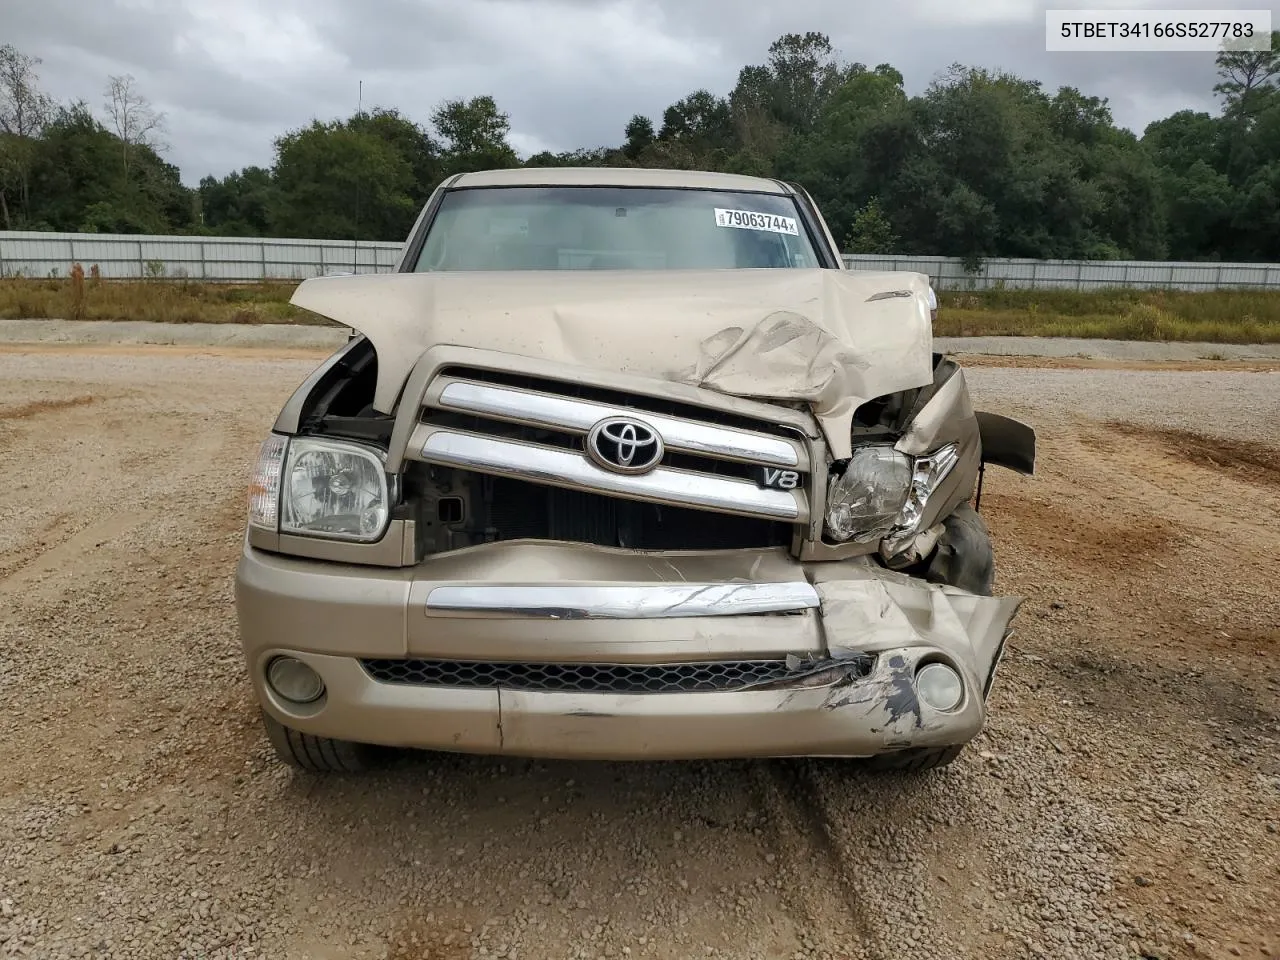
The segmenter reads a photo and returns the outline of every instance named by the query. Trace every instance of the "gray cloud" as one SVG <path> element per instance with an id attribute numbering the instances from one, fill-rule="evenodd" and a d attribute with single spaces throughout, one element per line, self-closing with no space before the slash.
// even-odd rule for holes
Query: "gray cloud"
<path id="1" fill-rule="evenodd" d="M 744 3 L 740 0 L 362 0 L 118 0 L 86 4 L 77 0 L 4 0 L 4 41 L 40 58 L 43 87 L 62 101 L 81 98 L 99 109 L 107 74 L 130 72 L 168 119 L 169 159 L 179 165 L 187 183 L 249 164 L 270 164 L 273 137 L 307 122 L 350 115 L 362 80 L 366 105 L 394 106 L 423 124 L 442 99 L 491 93 L 511 116 L 514 143 L 525 152 L 618 143 L 628 118 L 639 112 L 658 120 L 665 106 L 699 87 L 727 93 L 743 65 L 763 62 L 769 43 L 785 32 L 825 31 L 844 58 L 872 65 L 888 61 L 903 73 L 910 93 L 919 93 L 952 62 L 1002 69 L 1042 82 L 1048 91 L 1067 84 L 1109 99 L 1116 121 L 1140 133 L 1147 123 L 1179 109 L 1215 110 L 1213 54 L 1046 53 L 1043 10 L 1047 8 L 1239 8 L 1240 3 L 1130 0 L 980 0 L 899 0 L 890 6 L 841 0 L 789 0 L 784 4 Z M 1280 5 L 1271 0 L 1273 22 L 1280 25 Z"/>

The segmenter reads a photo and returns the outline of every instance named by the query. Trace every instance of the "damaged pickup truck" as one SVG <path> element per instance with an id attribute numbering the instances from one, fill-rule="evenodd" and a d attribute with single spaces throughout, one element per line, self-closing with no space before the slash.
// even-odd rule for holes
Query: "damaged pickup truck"
<path id="1" fill-rule="evenodd" d="M 872 769 L 927 769 L 950 763 L 983 726 L 993 678 L 1021 598 L 993 596 L 993 546 L 976 509 L 985 464 L 1032 473 L 1036 438 L 1024 424 L 973 410 L 961 368 L 933 350 L 926 277 L 918 273 L 848 271 L 818 210 L 803 188 L 766 179 L 694 172 L 621 169 L 521 169 L 465 174 L 444 181 L 424 207 L 392 274 L 312 278 L 298 286 L 292 303 L 353 329 L 351 340 L 310 375 L 282 408 L 254 466 L 235 596 L 243 649 L 268 736 L 282 760 L 312 772 L 362 769 L 382 746 L 554 758 L 657 759 L 817 756 L 857 758 Z"/>

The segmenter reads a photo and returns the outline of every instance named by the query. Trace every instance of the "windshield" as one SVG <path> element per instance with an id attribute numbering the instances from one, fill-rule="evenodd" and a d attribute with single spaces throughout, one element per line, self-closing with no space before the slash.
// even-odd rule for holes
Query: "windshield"
<path id="1" fill-rule="evenodd" d="M 692 189 L 601 187 L 502 187 L 453 190 L 445 193 L 414 268 L 415 272 L 454 271 L 577 270 L 588 269 L 633 270 L 757 268 L 812 268 L 821 266 L 791 196 Z"/>

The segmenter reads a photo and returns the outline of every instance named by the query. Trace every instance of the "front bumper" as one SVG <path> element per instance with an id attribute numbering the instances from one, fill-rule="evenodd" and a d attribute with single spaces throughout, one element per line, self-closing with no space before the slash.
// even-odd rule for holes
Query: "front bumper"
<path id="1" fill-rule="evenodd" d="M 312 734 L 397 747 L 559 758 L 668 759 L 873 755 L 902 748 L 956 745 L 974 738 L 985 722 L 986 692 L 1020 599 L 982 597 L 882 570 L 866 560 L 803 565 L 776 551 L 647 556 L 574 544 L 503 543 L 442 555 L 411 569 L 376 569 L 286 558 L 246 546 L 237 571 L 236 597 L 242 642 L 252 682 L 264 710 L 289 727 Z M 715 691 L 629 692 L 382 682 L 362 666 L 362 658 L 522 663 L 691 664 L 734 660 L 787 660 L 795 669 L 767 683 Z M 283 700 L 265 682 L 266 665 L 280 653 L 305 661 L 324 679 L 325 695 L 306 706 Z M 936 711 L 915 695 L 914 671 L 927 660 L 947 663 L 960 675 L 965 693 L 954 710 Z"/>

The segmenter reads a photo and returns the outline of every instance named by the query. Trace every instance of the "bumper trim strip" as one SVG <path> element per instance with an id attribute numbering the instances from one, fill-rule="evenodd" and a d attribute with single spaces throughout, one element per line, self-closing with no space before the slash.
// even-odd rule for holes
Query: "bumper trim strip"
<path id="1" fill-rule="evenodd" d="M 585 456 L 569 451 L 446 430 L 433 430 L 422 443 L 420 456 L 425 462 L 506 476 L 528 481 L 568 487 L 675 506 L 800 523 L 808 522 L 808 512 L 802 492 L 764 489 L 748 481 L 704 475 L 663 467 L 639 476 L 609 473 L 592 464 Z"/>
<path id="2" fill-rule="evenodd" d="M 646 619 L 798 613 L 820 606 L 817 591 L 806 581 L 772 583 L 697 583 L 641 585 L 579 586 L 557 584 L 539 585 L 464 585 L 436 586 L 429 594 L 425 605 L 428 615 L 443 611 L 563 620 L 576 619 Z"/>

